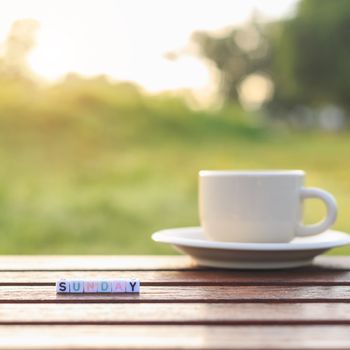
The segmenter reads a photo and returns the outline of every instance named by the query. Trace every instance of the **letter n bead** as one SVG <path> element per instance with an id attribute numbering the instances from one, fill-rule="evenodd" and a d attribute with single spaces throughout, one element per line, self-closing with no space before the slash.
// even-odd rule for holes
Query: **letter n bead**
<path id="1" fill-rule="evenodd" d="M 56 282 L 56 293 L 69 293 L 70 291 L 70 285 L 69 281 L 63 279 Z"/>
<path id="2" fill-rule="evenodd" d="M 84 293 L 97 293 L 98 291 L 98 283 L 99 282 L 95 281 L 87 280 L 89 281 L 84 281 Z"/>

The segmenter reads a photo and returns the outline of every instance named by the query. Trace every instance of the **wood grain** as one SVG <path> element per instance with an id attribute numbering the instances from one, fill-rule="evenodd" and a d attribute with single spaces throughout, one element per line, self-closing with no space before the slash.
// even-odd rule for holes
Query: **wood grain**
<path id="1" fill-rule="evenodd" d="M 323 268 L 314 266 L 302 269 L 295 269 L 287 271 L 238 271 L 216 270 L 198 270 L 176 271 L 0 271 L 0 286 L 34 285 L 49 286 L 53 286 L 58 279 L 65 278 L 72 278 L 83 279 L 94 278 L 98 279 L 109 278 L 137 277 L 141 280 L 144 286 L 176 286 L 180 285 L 189 286 L 232 285 L 230 286 L 247 285 L 278 285 L 282 286 L 295 285 L 313 286 L 318 285 L 337 285 L 350 286 L 350 271 L 338 270 Z"/>
<path id="2" fill-rule="evenodd" d="M 92 257 L 78 256 L 28 256 L 2 256 L 0 262 L 0 349 L 108 349 L 112 348 L 151 349 L 321 349 L 350 349 L 350 257 L 319 257 L 313 266 L 296 269 L 276 271 L 233 271 L 196 267 L 188 257 L 180 256 L 128 256 L 96 256 Z M 53 283 L 61 277 L 72 278 L 99 278 L 138 277 L 142 280 L 141 294 L 82 294 L 57 295 Z"/>
<path id="3" fill-rule="evenodd" d="M 121 302 L 126 303 L 156 303 L 160 302 L 173 303 L 189 302 L 202 303 L 225 302 L 269 302 L 273 303 L 282 302 L 350 302 L 350 287 L 346 286 L 319 286 L 315 287 L 275 286 L 202 286 L 199 288 L 192 286 L 178 286 L 152 287 L 142 286 L 140 294 L 133 293 L 109 294 L 56 294 L 55 288 L 44 286 L 0 286 L 0 303 L 7 303 L 11 302 L 24 303 L 75 303 L 79 302 L 84 303 L 117 303 Z"/>
<path id="4" fill-rule="evenodd" d="M 148 270 L 180 270 L 203 269 L 199 267 L 187 256 L 153 256 L 149 255 L 143 256 L 108 256 L 104 255 L 98 256 L 45 256 L 0 256 L 0 271 L 49 271 L 53 270 L 62 271 L 98 271 L 139 270 L 143 271 Z M 321 256 L 315 259 L 315 265 L 323 267 L 330 268 L 337 270 L 350 270 L 350 257 L 339 257 Z"/>
<path id="5" fill-rule="evenodd" d="M 198 304 L 189 303 L 185 304 L 120 304 L 12 304 L 1 304 L 0 324 L 126 324 L 141 325 L 146 324 L 159 325 L 166 324 L 189 325 L 193 324 L 200 325 L 234 325 L 283 324 L 287 325 L 296 324 L 350 324 L 350 303 L 288 303 L 276 304 L 262 303 Z"/>
<path id="6" fill-rule="evenodd" d="M 111 326 L 68 326 L 0 326 L 0 337 L 1 341 L 0 348 L 5 349 L 102 349 L 209 349 L 267 349 L 271 350 L 278 349 L 350 349 L 350 326 L 240 326 L 181 326 L 127 326 L 116 325 Z"/>
<path id="7" fill-rule="evenodd" d="M 46 256 L 42 255 L 38 256 L 30 256 L 13 255 L 9 256 L 0 256 L 0 271 L 43 271 L 58 270 L 62 271 L 87 270 L 93 271 L 110 270 L 170 270 L 193 269 L 198 268 L 188 256 L 153 256 L 149 255 L 143 256 L 138 255 L 112 256 L 105 255 L 95 256 L 71 256 L 67 255 L 61 256 L 56 256 L 52 255 Z"/>

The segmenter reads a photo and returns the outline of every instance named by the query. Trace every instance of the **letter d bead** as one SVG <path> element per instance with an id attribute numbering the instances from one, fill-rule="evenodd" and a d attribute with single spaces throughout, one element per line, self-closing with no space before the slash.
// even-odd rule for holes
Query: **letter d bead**
<path id="1" fill-rule="evenodd" d="M 103 293 L 111 293 L 112 291 L 112 283 L 109 281 L 103 280 L 105 281 L 100 281 L 98 284 L 98 292 Z"/>

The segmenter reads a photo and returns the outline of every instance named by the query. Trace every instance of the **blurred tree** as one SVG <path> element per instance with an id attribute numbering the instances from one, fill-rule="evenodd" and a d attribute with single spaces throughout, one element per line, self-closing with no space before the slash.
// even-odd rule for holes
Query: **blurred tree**
<path id="1" fill-rule="evenodd" d="M 0 77 L 4 78 L 19 79 L 33 79 L 34 75 L 30 68 L 28 67 L 27 58 L 30 51 L 32 50 L 36 43 L 36 34 L 39 24 L 37 21 L 30 19 L 21 19 L 23 20 L 18 20 L 13 23 L 8 36 L 4 44 L 4 48 L 2 56 L 0 58 Z"/>
<path id="2" fill-rule="evenodd" d="M 292 17 L 271 23 L 262 23 L 254 19 L 248 24 L 240 28 L 231 29 L 221 36 L 203 32 L 195 33 L 193 37 L 194 42 L 198 45 L 200 54 L 214 63 L 218 70 L 221 78 L 220 91 L 223 98 L 227 101 L 238 101 L 238 92 L 240 84 L 250 75 L 263 72 L 273 80 L 274 90 L 274 96 L 268 104 L 270 111 L 281 112 L 290 111 L 304 105 L 317 108 L 329 105 L 336 105 L 348 111 L 350 110 L 350 0 L 301 0 L 296 9 L 295 13 Z"/>
<path id="3" fill-rule="evenodd" d="M 350 88 L 350 1 L 346 0 L 331 1 L 327 0 L 302 0 L 298 5 L 296 14 L 293 18 L 280 22 L 280 28 L 276 31 L 273 68 L 273 79 L 276 86 L 274 104 L 289 107 L 298 103 L 314 106 L 329 104 L 337 104 L 349 110 L 350 106 L 349 92 Z"/>
<path id="4" fill-rule="evenodd" d="M 234 28 L 226 32 L 224 35 L 220 36 L 204 32 L 197 32 L 193 34 L 193 41 L 198 45 L 200 54 L 214 63 L 218 70 L 220 75 L 220 84 L 219 91 L 225 100 L 239 102 L 239 86 L 248 75 L 259 72 L 268 72 L 271 60 L 270 38 L 265 31 L 264 25 L 263 27 L 256 18 L 242 28 Z"/>

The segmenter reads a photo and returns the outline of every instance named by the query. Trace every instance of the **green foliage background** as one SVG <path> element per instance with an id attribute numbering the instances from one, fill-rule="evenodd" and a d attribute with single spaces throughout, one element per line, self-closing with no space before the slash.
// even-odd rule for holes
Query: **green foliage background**
<path id="1" fill-rule="evenodd" d="M 350 2 L 346 0 L 302 0 L 297 3 L 294 15 L 271 22 L 267 22 L 256 17 L 244 25 L 230 28 L 221 35 L 209 32 L 198 32 L 193 34 L 193 42 L 198 45 L 199 52 L 217 68 L 220 74 L 220 92 L 224 99 L 228 101 L 239 102 L 238 88 L 249 74 L 262 74 L 268 77 L 274 84 L 274 93 L 271 99 L 265 106 L 274 117 L 284 119 L 288 112 L 297 110 L 301 106 L 307 106 L 316 109 L 322 108 L 328 104 L 340 107 L 346 112 L 345 116 L 349 119 L 350 109 L 349 89 L 350 81 Z"/>
<path id="2" fill-rule="evenodd" d="M 0 253 L 56 253 L 123 254 L 173 253 L 171 248 L 153 243 L 150 238 L 152 232 L 163 228 L 198 225 L 197 204 L 197 174 L 200 169 L 249 169 L 260 168 L 303 169 L 307 171 L 307 185 L 322 187 L 334 193 L 339 203 L 340 213 L 336 228 L 350 232 L 350 194 L 349 135 L 347 131 L 339 134 L 329 134 L 313 131 L 299 132 L 275 125 L 266 126 L 261 116 L 245 114 L 237 105 L 229 105 L 219 111 L 194 111 L 188 108 L 182 99 L 167 95 L 149 96 L 142 93 L 134 86 L 126 84 L 111 84 L 103 79 L 84 80 L 76 78 L 51 87 L 40 87 L 12 81 L 2 81 L 0 92 Z M 312 222 L 321 218 L 324 213 L 323 205 L 315 201 L 306 205 L 306 222 Z M 348 252 L 346 248 L 335 252 Z"/>
<path id="3" fill-rule="evenodd" d="M 217 69 L 220 79 L 218 87 L 225 105 L 219 110 L 193 110 L 186 105 L 185 99 L 167 94 L 149 96 L 132 84 L 112 83 L 102 77 L 87 80 L 70 74 L 63 82 L 48 86 L 43 85 L 27 64 L 28 54 L 35 45 L 38 21 L 25 19 L 14 22 L 4 43 L 0 59 L 0 253 L 95 254 L 171 253 L 171 248 L 153 243 L 150 238 L 152 232 L 163 228 L 199 225 L 197 210 L 197 173 L 202 169 L 304 169 L 307 173 L 307 185 L 325 188 L 337 197 L 340 215 L 334 228 L 350 232 L 350 137 L 345 121 L 333 134 L 305 128 L 319 126 L 319 110 L 333 105 L 333 112 L 327 115 L 330 122 L 334 116 L 334 106 L 339 108 L 345 119 L 349 120 L 350 54 L 350 2 L 346 0 L 303 0 L 298 3 L 295 15 L 272 23 L 253 21 L 248 27 L 230 28 L 223 37 L 201 32 L 194 34 L 192 44 L 197 43 L 198 54 L 210 61 Z M 239 85 L 252 73 L 266 73 L 274 84 L 275 92 L 271 101 L 255 114 L 244 112 L 239 105 Z M 319 220 L 324 214 L 322 203 L 307 200 L 305 220 L 309 223 Z M 302 112 L 303 108 L 312 111 L 313 119 L 309 125 Z M 340 248 L 333 253 L 347 253 L 350 248 Z M 303 130 L 292 129 L 297 125 L 305 125 Z"/>

